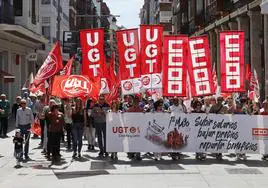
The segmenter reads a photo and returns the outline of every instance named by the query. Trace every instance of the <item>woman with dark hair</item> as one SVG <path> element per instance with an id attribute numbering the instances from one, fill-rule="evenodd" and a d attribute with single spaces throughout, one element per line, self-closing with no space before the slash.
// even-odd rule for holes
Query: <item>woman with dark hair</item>
<path id="1" fill-rule="evenodd" d="M 154 108 L 153 112 L 156 113 L 161 113 L 165 112 L 164 108 L 164 104 L 162 99 L 157 100 L 154 104 Z M 158 152 L 154 152 L 153 154 L 154 156 L 154 160 L 156 161 L 161 160 L 161 158 L 162 154 Z"/>
<path id="2" fill-rule="evenodd" d="M 75 106 L 72 112 L 72 116 L 73 124 L 72 128 L 73 144 L 73 157 L 74 159 L 77 155 L 77 150 L 79 159 L 81 157 L 82 141 L 84 127 L 86 124 L 87 118 L 85 109 L 83 108 L 83 104 L 81 99 L 76 99 L 75 102 Z"/>
<path id="3" fill-rule="evenodd" d="M 140 108 L 139 103 L 140 100 L 139 99 L 137 96 L 130 95 L 128 99 L 128 105 L 129 107 L 127 111 L 125 112 L 143 112 L 143 110 L 144 109 Z M 141 153 L 140 152 L 136 153 L 130 152 L 132 153 L 129 153 L 127 154 L 129 159 L 137 159 L 135 160 L 140 161 L 142 160 L 141 155 Z"/>
<path id="4" fill-rule="evenodd" d="M 117 100 L 113 100 L 115 101 L 112 101 L 111 106 L 111 112 L 115 113 L 119 112 L 119 107 L 120 105 L 118 101 Z M 118 160 L 117 152 L 112 152 L 111 155 L 111 159 L 114 160 Z"/>

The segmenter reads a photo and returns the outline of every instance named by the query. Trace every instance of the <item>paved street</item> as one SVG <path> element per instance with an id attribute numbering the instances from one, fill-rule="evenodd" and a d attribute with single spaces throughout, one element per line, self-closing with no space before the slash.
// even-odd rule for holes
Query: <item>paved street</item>
<path id="1" fill-rule="evenodd" d="M 196 161 L 193 154 L 188 154 L 182 159 L 178 161 L 172 161 L 166 156 L 162 157 L 166 160 L 157 162 L 147 157 L 141 162 L 132 162 L 128 160 L 125 154 L 119 154 L 119 162 L 113 162 L 108 159 L 104 160 L 98 160 L 97 157 L 98 152 L 90 152 L 86 151 L 87 147 L 84 145 L 83 157 L 79 160 L 72 160 L 72 152 L 67 152 L 63 144 L 62 151 L 63 159 L 61 165 L 53 166 L 42 156 L 41 151 L 38 147 L 40 139 L 31 139 L 31 149 L 30 156 L 31 160 L 23 164 L 24 168 L 18 169 L 14 169 L 15 161 L 12 155 L 13 148 L 12 139 L 13 132 L 9 133 L 10 138 L 4 139 L 0 139 L 0 188 L 21 188 L 25 187 L 29 188 L 64 187 L 73 187 L 77 188 L 84 187 L 121 187 L 128 188 L 135 187 L 184 188 L 206 188 L 210 187 L 217 188 L 225 188 L 229 187 L 240 188 L 268 188 L 268 162 L 260 161 L 261 155 L 250 155 L 247 162 L 237 162 L 232 155 L 224 156 L 224 160 L 218 164 L 216 160 L 210 157 L 205 162 Z"/>

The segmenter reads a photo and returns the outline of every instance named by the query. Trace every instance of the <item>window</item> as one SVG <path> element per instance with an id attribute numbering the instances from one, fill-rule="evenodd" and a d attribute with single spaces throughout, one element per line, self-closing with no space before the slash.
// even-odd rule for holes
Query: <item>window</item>
<path id="1" fill-rule="evenodd" d="M 51 2 L 51 0 L 42 0 L 41 3 L 44 4 L 50 4 Z"/>
<path id="2" fill-rule="evenodd" d="M 36 9 L 35 11 L 36 8 L 35 3 L 36 5 L 35 0 L 32 0 L 32 12 L 31 10 L 32 14 L 32 24 L 34 24 L 35 25 L 37 20 L 36 19 L 36 12 L 35 14 Z"/>
<path id="3" fill-rule="evenodd" d="M 13 2 L 14 11 L 14 15 L 17 16 L 22 16 L 23 14 L 23 10 L 22 12 L 23 8 L 23 1 L 21 0 L 17 0 Z"/>
<path id="4" fill-rule="evenodd" d="M 42 26 L 42 35 L 44 35 L 49 41 L 50 39 L 50 26 Z"/>

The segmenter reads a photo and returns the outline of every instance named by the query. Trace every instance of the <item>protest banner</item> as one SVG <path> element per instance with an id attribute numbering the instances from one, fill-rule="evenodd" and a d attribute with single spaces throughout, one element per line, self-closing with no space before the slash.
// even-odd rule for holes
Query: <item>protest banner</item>
<path id="1" fill-rule="evenodd" d="M 268 140 L 266 141 L 268 137 L 268 117 L 258 115 L 258 116 L 241 115 L 197 114 L 175 114 L 172 116 L 168 113 L 110 113 L 107 116 L 107 151 L 110 152 L 201 152 L 224 153 L 252 153 L 257 154 L 262 153 L 267 153 L 268 149 Z"/>

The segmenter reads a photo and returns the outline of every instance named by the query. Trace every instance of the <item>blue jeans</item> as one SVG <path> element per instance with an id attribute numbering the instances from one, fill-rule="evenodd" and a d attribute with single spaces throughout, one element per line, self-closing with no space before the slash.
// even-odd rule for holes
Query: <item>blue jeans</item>
<path id="1" fill-rule="evenodd" d="M 82 148 L 82 144 L 83 130 L 84 124 L 82 123 L 73 123 L 72 130 L 73 146 L 73 150 L 76 154 L 77 150 L 80 154 Z"/>
<path id="2" fill-rule="evenodd" d="M 21 162 L 22 160 L 23 154 L 23 150 L 21 149 L 15 149 L 14 154 L 14 156 L 18 162 Z"/>
<path id="3" fill-rule="evenodd" d="M 98 143 L 100 151 L 101 154 L 102 152 L 102 154 L 106 152 L 106 123 L 95 123 L 95 126 L 98 139 Z"/>
<path id="4" fill-rule="evenodd" d="M 30 133 L 31 125 L 29 124 L 25 125 L 19 125 L 19 128 L 21 132 L 21 136 L 22 136 L 25 142 L 24 149 L 24 155 L 27 156 L 28 156 L 29 148 Z"/>

